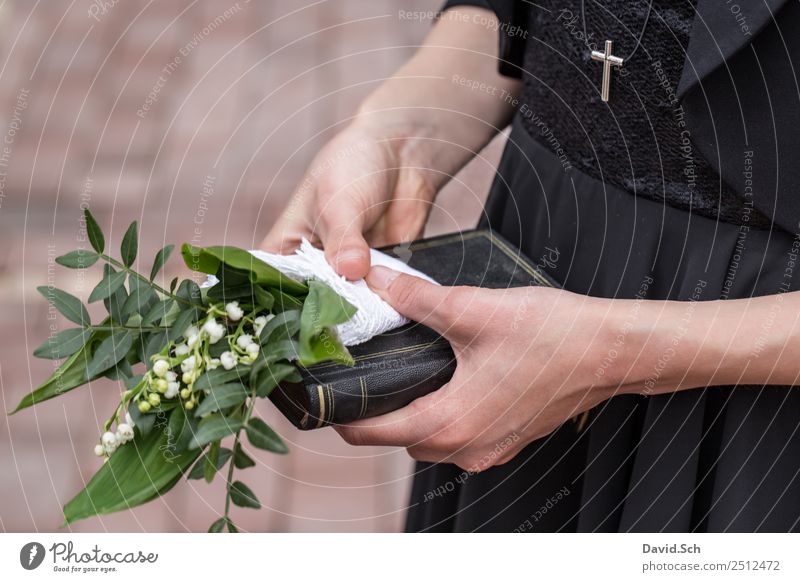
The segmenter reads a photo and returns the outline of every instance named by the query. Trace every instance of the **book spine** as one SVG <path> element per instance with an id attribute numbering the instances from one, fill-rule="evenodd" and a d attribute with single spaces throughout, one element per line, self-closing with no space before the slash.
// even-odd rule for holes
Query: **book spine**
<path id="1" fill-rule="evenodd" d="M 344 424 L 360 419 L 381 415 L 405 406 L 415 399 L 434 391 L 448 382 L 455 371 L 456 363 L 452 350 L 448 346 L 433 353 L 428 351 L 407 361 L 383 360 L 363 363 L 334 378 L 326 378 L 327 383 L 316 382 L 313 376 L 305 377 L 305 384 L 282 387 L 278 392 L 284 402 L 275 402 L 297 427 L 303 430 L 310 430 L 334 424 Z M 303 394 L 290 395 L 290 390 L 302 390 Z M 291 399 L 291 404 L 285 401 L 287 397 Z"/>

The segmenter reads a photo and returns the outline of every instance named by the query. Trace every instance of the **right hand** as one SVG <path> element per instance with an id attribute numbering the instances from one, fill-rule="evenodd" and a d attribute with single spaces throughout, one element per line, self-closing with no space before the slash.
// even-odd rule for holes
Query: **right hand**
<path id="1" fill-rule="evenodd" d="M 436 188 L 422 161 L 415 162 L 416 140 L 395 128 L 378 128 L 355 123 L 335 137 L 320 150 L 283 213 L 268 233 L 260 247 L 267 251 L 285 254 L 297 247 L 303 237 L 325 249 L 326 257 L 340 275 L 352 280 L 364 278 L 370 267 L 369 246 L 381 246 L 414 240 L 421 235 L 435 195 Z"/>

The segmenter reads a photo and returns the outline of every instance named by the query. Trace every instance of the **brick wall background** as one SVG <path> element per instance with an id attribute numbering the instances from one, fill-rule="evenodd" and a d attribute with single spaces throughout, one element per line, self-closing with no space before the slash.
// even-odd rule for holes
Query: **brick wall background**
<path id="1" fill-rule="evenodd" d="M 101 425 L 119 397 L 116 384 L 103 380 L 12 417 L 5 416 L 27 392 L 50 373 L 53 363 L 28 356 L 48 334 L 47 305 L 34 289 L 49 282 L 85 298 L 98 279 L 99 269 L 82 276 L 51 265 L 53 258 L 76 247 L 80 203 L 89 203 L 116 248 L 126 225 L 135 218 L 143 224 L 139 255 L 150 258 L 166 242 L 253 245 L 263 237 L 315 152 L 372 88 L 409 57 L 432 23 L 401 17 L 400 11 L 435 11 L 440 0 L 305 0 L 301 2 L 205 0 L 77 0 L 70 2 L 11 0 L 0 5 L 0 148 L 6 147 L 0 165 L 0 413 L 0 531 L 52 531 L 61 523 L 60 507 L 83 486 L 100 462 L 91 454 Z M 330 429 L 300 434 L 264 402 L 260 411 L 286 439 L 292 451 L 286 458 L 261 453 L 246 479 L 266 507 L 260 511 L 236 509 L 236 521 L 241 528 L 254 531 L 394 531 L 402 528 L 412 466 L 404 450 L 348 447 Z M 132 511 L 74 524 L 72 531 L 204 531 L 220 510 L 224 492 L 219 477 L 213 485 L 183 481 L 162 499 Z M 463 183 L 447 186 L 429 223 L 429 235 L 470 227 L 476 221 L 500 147 L 499 141 L 490 147 L 487 162 L 475 162 L 463 172 Z M 204 183 L 214 186 L 205 211 L 201 204 Z M 171 261 L 170 275 L 183 273 L 179 260 Z"/>

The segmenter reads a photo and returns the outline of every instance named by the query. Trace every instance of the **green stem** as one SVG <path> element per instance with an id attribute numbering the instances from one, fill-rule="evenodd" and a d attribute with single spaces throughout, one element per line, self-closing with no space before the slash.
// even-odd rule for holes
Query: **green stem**
<path id="1" fill-rule="evenodd" d="M 231 500 L 231 489 L 235 464 L 234 457 L 238 446 L 240 446 L 240 442 L 241 428 L 236 434 L 233 445 L 233 453 L 230 458 L 227 476 L 227 480 L 226 495 L 224 515 L 227 523 L 231 522 L 229 516 Z M 250 400 L 246 409 L 244 419 L 244 425 L 246 425 L 253 411 L 256 400 L 256 393 L 254 389 L 250 396 Z"/>
<path id="2" fill-rule="evenodd" d="M 123 325 L 101 326 L 93 326 L 88 326 L 88 329 L 99 331 L 115 331 L 121 329 L 125 329 L 148 332 L 149 331 L 165 331 L 171 329 L 166 326 L 131 326 Z"/>

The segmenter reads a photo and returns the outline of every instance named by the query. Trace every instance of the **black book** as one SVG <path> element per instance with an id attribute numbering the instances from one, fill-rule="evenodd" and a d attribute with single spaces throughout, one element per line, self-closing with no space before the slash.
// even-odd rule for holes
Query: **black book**
<path id="1" fill-rule="evenodd" d="M 302 383 L 285 383 L 274 390 L 271 398 L 280 411 L 299 429 L 308 430 L 380 415 L 400 408 L 447 383 L 455 371 L 456 363 L 454 354 L 447 340 L 423 325 L 413 322 L 349 349 L 356 363 L 351 367 L 333 363 L 325 363 L 301 369 Z M 488 288 L 504 288 L 534 285 L 559 286 L 536 265 L 501 237 L 490 230 L 474 230 L 421 240 L 408 244 L 382 249 L 445 285 L 464 285 Z"/>

